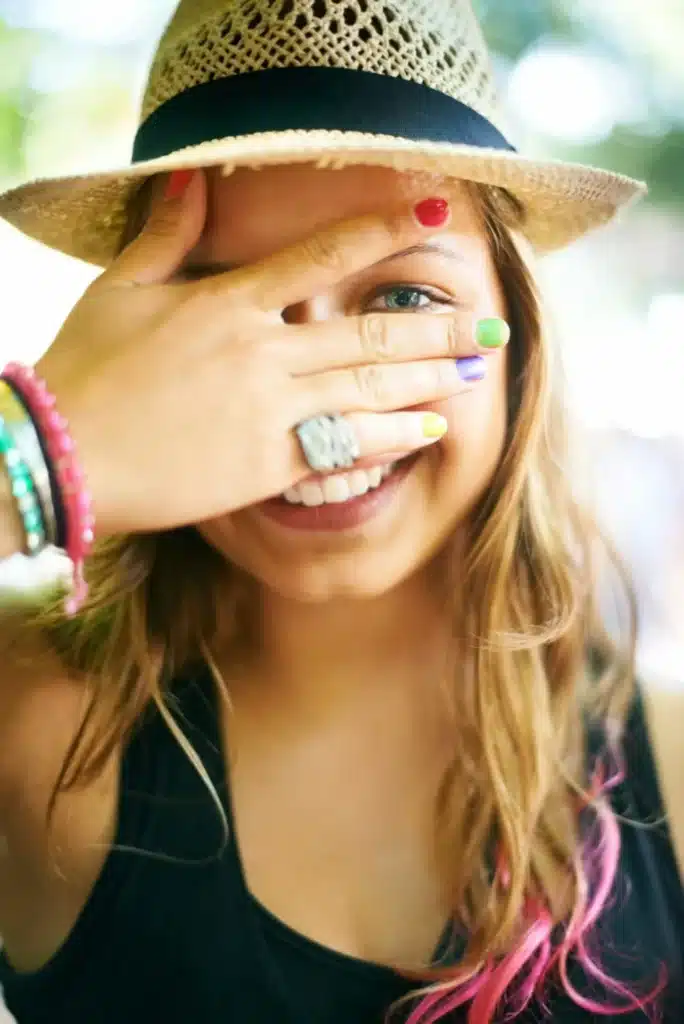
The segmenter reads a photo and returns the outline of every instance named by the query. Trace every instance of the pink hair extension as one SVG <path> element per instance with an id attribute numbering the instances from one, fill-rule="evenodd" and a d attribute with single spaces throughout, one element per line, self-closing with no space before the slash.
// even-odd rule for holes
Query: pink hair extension
<path id="1" fill-rule="evenodd" d="M 615 813 L 601 798 L 625 777 L 618 757 L 610 772 L 602 762 L 598 764 L 590 785 L 590 800 L 583 803 L 595 815 L 593 825 L 582 845 L 579 878 L 586 880 L 560 942 L 553 948 L 552 936 L 554 928 L 550 913 L 537 901 L 528 898 L 524 912 L 527 926 L 516 949 L 496 963 L 490 961 L 474 976 L 462 982 L 455 981 L 451 989 L 429 992 L 412 1011 L 405 1024 L 434 1024 L 457 1008 L 468 1004 L 467 1024 L 493 1024 L 495 1011 L 504 1009 L 504 1021 L 514 1020 L 535 998 L 544 1006 L 544 991 L 553 971 L 557 972 L 564 990 L 574 1003 L 597 1016 L 621 1015 L 641 1010 L 652 1023 L 660 1020 L 656 1002 L 666 983 L 667 974 L 663 966 L 656 986 L 646 994 L 639 995 L 608 975 L 588 949 L 588 939 L 599 918 L 610 902 L 618 871 L 620 851 L 620 831 Z M 602 988 L 607 999 L 600 1001 L 581 994 L 569 978 L 569 958 L 575 956 L 586 977 Z M 501 861 L 496 870 L 505 881 L 507 873 Z"/>
<path id="2" fill-rule="evenodd" d="M 528 914 L 532 920 L 515 951 L 501 961 L 477 993 L 469 1009 L 468 1024 L 483 1024 L 492 1020 L 495 1011 L 519 975 L 523 974 L 517 991 L 512 992 L 511 1005 L 506 1019 L 512 1019 L 525 1009 L 545 975 L 551 947 L 550 941 L 552 922 L 549 914 L 540 907 L 536 908 L 536 917 L 532 917 L 529 907 Z"/>
<path id="3" fill-rule="evenodd" d="M 565 990 L 578 1005 L 598 1015 L 625 1013 L 641 1010 L 653 1019 L 653 1002 L 663 989 L 666 979 L 663 970 L 654 990 L 644 996 L 640 997 L 609 976 L 592 957 L 587 948 L 587 938 L 609 900 L 618 869 L 620 848 L 620 835 L 617 820 L 611 809 L 605 804 L 597 803 L 595 807 L 597 817 L 595 831 L 599 834 L 595 845 L 587 841 L 584 861 L 587 875 L 595 879 L 594 892 L 590 898 L 584 893 L 575 909 L 564 938 L 554 958 L 558 960 L 558 970 Z M 585 973 L 622 1001 L 622 1005 L 602 1005 L 582 995 L 572 984 L 568 975 L 568 958 L 574 952 Z"/>
<path id="4" fill-rule="evenodd" d="M 474 997 L 491 972 L 491 967 L 484 967 L 476 976 L 468 980 L 463 986 L 459 986 L 455 991 L 447 992 L 442 991 L 430 993 L 422 999 L 419 1005 L 415 1008 L 407 1019 L 406 1024 L 432 1024 L 437 1021 L 445 1014 L 467 1003 Z"/>
<path id="5" fill-rule="evenodd" d="M 433 1024 L 443 1016 L 472 1000 L 467 1021 L 489 1022 L 494 1011 L 509 987 L 519 973 L 525 970 L 525 976 L 515 997 L 515 1010 L 509 1015 L 511 1019 L 525 1008 L 534 994 L 542 978 L 551 950 L 550 938 L 552 926 L 550 916 L 539 908 L 539 914 L 526 931 L 519 946 L 511 956 L 506 958 L 497 966 L 489 965 L 463 986 L 459 986 L 455 991 L 431 993 L 414 1010 L 405 1024 Z"/>
<path id="6" fill-rule="evenodd" d="M 552 931 L 552 924 L 549 915 L 539 907 L 539 921 L 543 931 L 540 935 L 541 939 L 528 967 L 526 976 L 523 980 L 517 993 L 510 1000 L 511 1004 L 509 1019 L 514 1020 L 529 1004 L 536 994 L 539 1000 L 545 979 L 545 974 L 552 951 L 551 935 Z"/>

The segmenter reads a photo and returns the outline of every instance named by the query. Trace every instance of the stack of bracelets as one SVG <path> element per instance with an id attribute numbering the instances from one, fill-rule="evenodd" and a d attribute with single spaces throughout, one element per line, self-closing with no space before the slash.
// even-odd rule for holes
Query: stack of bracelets
<path id="1" fill-rule="evenodd" d="M 88 593 L 84 577 L 84 564 L 94 541 L 94 520 L 90 498 L 67 422 L 56 410 L 54 398 L 31 368 L 11 362 L 0 373 L 0 453 L 24 529 L 26 555 L 34 557 L 50 545 L 62 549 L 73 565 L 73 584 L 65 606 L 68 615 L 76 614 Z"/>

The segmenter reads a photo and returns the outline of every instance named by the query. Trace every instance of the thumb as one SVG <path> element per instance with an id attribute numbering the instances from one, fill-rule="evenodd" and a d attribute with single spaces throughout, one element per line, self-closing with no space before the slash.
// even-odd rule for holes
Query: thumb
<path id="1" fill-rule="evenodd" d="M 108 284 L 148 284 L 161 283 L 171 277 L 200 239 L 206 221 L 207 201 L 207 185 L 203 170 L 174 171 L 164 179 L 164 192 L 154 199 L 148 219 L 140 234 L 130 243 L 104 275 Z"/>

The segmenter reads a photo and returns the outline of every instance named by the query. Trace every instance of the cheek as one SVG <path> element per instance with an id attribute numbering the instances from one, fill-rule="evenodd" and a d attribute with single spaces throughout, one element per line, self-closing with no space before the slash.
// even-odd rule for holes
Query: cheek
<path id="1" fill-rule="evenodd" d="M 440 445 L 445 459 L 451 465 L 457 465 L 459 470 L 458 476 L 471 475 L 487 477 L 492 473 L 500 457 L 505 440 L 507 424 L 507 386 L 505 358 L 488 357 L 488 376 L 471 391 L 439 404 L 436 410 L 446 417 L 449 427 L 447 435 Z"/>

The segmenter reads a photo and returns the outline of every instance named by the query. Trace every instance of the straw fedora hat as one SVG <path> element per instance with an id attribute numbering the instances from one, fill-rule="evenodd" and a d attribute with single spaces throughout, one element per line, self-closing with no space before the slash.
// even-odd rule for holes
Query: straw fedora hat
<path id="1" fill-rule="evenodd" d="M 109 171 L 28 183 L 0 196 L 0 215 L 23 232 L 56 249 L 95 264 L 106 265 L 116 254 L 130 196 L 148 176 L 180 168 L 219 165 L 229 174 L 234 168 L 305 162 L 332 168 L 369 165 L 462 178 L 507 190 L 524 209 L 524 232 L 535 249 L 556 249 L 610 220 L 616 212 L 646 191 L 645 184 L 615 173 L 566 162 L 534 159 L 518 154 L 506 137 L 498 111 L 488 50 L 469 0 L 182 0 L 159 44 L 148 78 L 130 166 Z"/>

